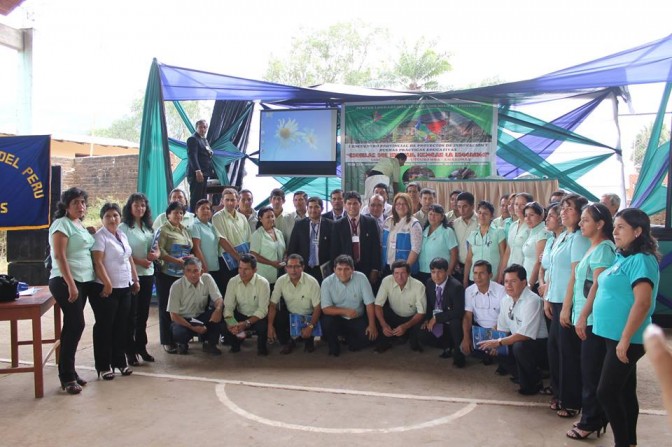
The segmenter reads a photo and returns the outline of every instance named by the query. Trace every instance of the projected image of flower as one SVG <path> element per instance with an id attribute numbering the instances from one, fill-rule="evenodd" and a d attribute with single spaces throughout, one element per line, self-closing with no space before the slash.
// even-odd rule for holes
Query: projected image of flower
<path id="1" fill-rule="evenodd" d="M 317 147 L 317 137 L 314 130 L 312 129 L 305 129 L 305 131 L 303 134 L 303 141 L 312 149 L 316 149 Z"/>
<path id="2" fill-rule="evenodd" d="M 295 141 L 303 135 L 298 131 L 299 127 L 297 121 L 292 118 L 286 119 L 279 119 L 277 127 L 275 137 L 280 140 L 281 145 L 286 146 L 292 143 L 297 142 Z"/>

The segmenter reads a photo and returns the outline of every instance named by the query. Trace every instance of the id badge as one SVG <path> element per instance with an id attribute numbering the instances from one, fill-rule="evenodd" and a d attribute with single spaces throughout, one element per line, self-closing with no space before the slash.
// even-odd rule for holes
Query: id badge
<path id="1" fill-rule="evenodd" d="M 358 235 L 353 235 L 352 238 L 352 242 L 354 243 L 358 243 L 360 242 L 359 237 Z"/>

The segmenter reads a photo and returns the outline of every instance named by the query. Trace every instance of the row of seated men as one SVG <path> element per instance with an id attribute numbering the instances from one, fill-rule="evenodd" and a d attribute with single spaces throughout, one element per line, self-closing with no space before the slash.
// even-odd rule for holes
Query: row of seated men
<path id="1" fill-rule="evenodd" d="M 540 370 L 545 358 L 546 327 L 541 299 L 528 288 L 524 268 L 514 264 L 505 271 L 505 287 L 491 281 L 492 271 L 486 260 L 475 264 L 474 269 L 475 283 L 465 290 L 460 282 L 448 275 L 448 261 L 443 258 L 435 258 L 431 264 L 431 277 L 425 285 L 410 276 L 410 266 L 404 261 L 394 262 L 391 274 L 383 279 L 375 297 L 367 276 L 354 269 L 354 261 L 349 255 L 340 255 L 334 261 L 334 273 L 325 278 L 321 285 L 304 271 L 304 259 L 298 254 L 289 255 L 285 269 L 287 273 L 278 279 L 272 291 L 268 281 L 256 273 L 257 261 L 253 255 L 245 254 L 240 257 L 238 275 L 230 280 L 223 298 L 211 276 L 201 272 L 200 260 L 192 257 L 185 261 L 184 276 L 171 286 L 168 308 L 172 322 L 171 329 L 180 354 L 188 353 L 188 340 L 197 335 L 204 340 L 203 350 L 212 354 L 222 354 L 217 345 L 222 332 L 232 354 L 239 352 L 242 341 L 253 332 L 257 335 L 257 355 L 268 356 L 268 341 L 280 341 L 282 355 L 292 353 L 298 340 L 303 341 L 306 353 L 315 351 L 315 335 L 326 341 L 329 355 L 339 357 L 342 339 L 350 352 L 373 346 L 375 352 L 383 353 L 395 344 L 406 341 L 412 351 L 423 352 L 423 345 L 441 348 L 441 357 L 452 359 L 457 368 L 465 367 L 465 356 L 477 348 L 486 360 L 502 346 L 511 346 L 511 355 L 504 357 L 503 362 L 518 379 L 521 394 L 535 394 L 542 389 Z M 472 346 L 472 326 L 495 327 L 509 335 Z"/>

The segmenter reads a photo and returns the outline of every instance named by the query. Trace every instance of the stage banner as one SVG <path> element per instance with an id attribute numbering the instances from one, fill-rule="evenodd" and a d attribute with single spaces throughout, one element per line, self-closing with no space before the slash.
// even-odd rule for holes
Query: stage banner
<path id="1" fill-rule="evenodd" d="M 50 165 L 50 135 L 44 136 L 21 136 L 0 138 L 0 230 L 22 230 L 47 228 L 49 225 L 50 195 L 49 191 L 51 170 Z"/>
<path id="2" fill-rule="evenodd" d="M 409 158 L 401 170 L 403 184 L 416 179 L 463 179 L 488 177 L 496 172 L 496 139 L 497 119 L 496 108 L 491 104 L 461 102 L 409 101 L 406 102 L 344 104 L 344 156 L 345 164 L 344 186 L 346 190 L 356 190 L 363 193 L 366 174 L 382 157 L 392 157 L 403 151 Z"/>

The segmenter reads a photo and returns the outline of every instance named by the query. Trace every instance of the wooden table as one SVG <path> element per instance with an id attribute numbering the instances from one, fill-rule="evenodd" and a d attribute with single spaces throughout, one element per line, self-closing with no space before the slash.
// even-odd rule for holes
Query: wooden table
<path id="1" fill-rule="evenodd" d="M 40 290 L 31 296 L 23 296 L 12 302 L 0 302 L 0 321 L 10 321 L 11 343 L 11 367 L 0 369 L 0 374 L 23 373 L 34 373 L 35 398 L 41 398 L 44 394 L 44 386 L 43 367 L 53 352 L 56 352 L 56 361 L 58 361 L 58 349 L 60 345 L 61 323 L 61 317 L 60 308 L 51 294 L 47 286 L 38 286 Z M 41 316 L 54 307 L 54 329 L 55 337 L 51 339 L 42 339 Z M 33 345 L 33 367 L 25 366 L 19 367 L 19 345 Z M 18 320 L 32 320 L 32 340 L 18 340 Z M 42 344 L 54 344 L 43 360 Z"/>

